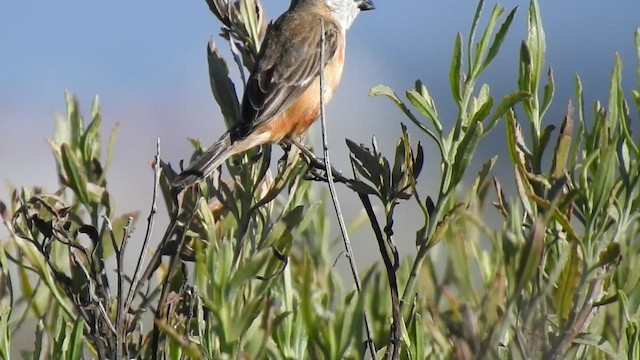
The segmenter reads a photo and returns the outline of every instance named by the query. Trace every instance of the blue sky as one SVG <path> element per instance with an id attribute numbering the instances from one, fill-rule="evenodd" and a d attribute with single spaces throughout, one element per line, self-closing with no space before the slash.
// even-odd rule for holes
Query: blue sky
<path id="1" fill-rule="evenodd" d="M 78 95 L 86 114 L 93 95 L 100 93 L 106 128 L 120 121 L 121 126 L 109 184 L 120 212 L 148 209 L 152 177 L 147 164 L 154 154 L 156 137 L 161 137 L 164 159 L 174 162 L 191 155 L 187 137 L 198 137 L 209 144 L 224 131 L 219 111 L 210 94 L 206 64 L 205 47 L 210 35 L 226 50 L 225 43 L 218 37 L 219 25 L 202 0 L 184 1 L 149 0 L 71 1 L 3 0 L 0 4 L 0 181 L 26 186 L 41 185 L 53 189 L 56 183 L 54 164 L 43 139 L 53 132 L 53 111 L 64 111 L 63 91 L 67 89 Z M 466 37 L 476 1 L 375 0 L 377 10 L 361 14 L 348 34 L 347 62 L 342 84 L 328 110 L 329 134 L 337 167 L 347 168 L 344 138 L 366 143 L 374 133 L 383 149 L 390 149 L 399 133 L 399 122 L 404 119 L 386 99 L 366 97 L 369 88 L 378 83 L 388 84 L 401 94 L 419 78 L 428 86 L 442 117 L 451 119 L 456 116 L 448 88 L 448 67 L 454 36 L 459 31 Z M 636 84 L 633 32 L 640 24 L 640 1 L 540 0 L 547 39 L 547 63 L 555 70 L 557 93 L 546 123 L 559 124 L 568 100 L 573 96 L 573 75 L 578 72 L 582 77 L 589 102 L 599 99 L 605 102 L 615 51 L 620 52 L 624 65 L 624 83 L 627 94 Z M 507 8 L 520 6 L 502 51 L 481 80 L 490 84 L 494 97 L 498 98 L 515 89 L 519 43 L 525 37 L 527 1 L 499 1 Z M 496 129 L 491 140 L 481 144 L 478 162 L 504 150 L 502 130 Z M 287 0 L 265 0 L 267 15 L 273 19 L 289 5 Z M 438 172 L 434 157 L 427 158 L 432 174 Z M 425 177 L 422 182 L 427 190 L 434 179 Z M 487 1 L 485 19 L 495 1 Z M 316 140 L 320 130 L 313 130 Z M 0 200 L 8 197 L 0 192 Z"/>

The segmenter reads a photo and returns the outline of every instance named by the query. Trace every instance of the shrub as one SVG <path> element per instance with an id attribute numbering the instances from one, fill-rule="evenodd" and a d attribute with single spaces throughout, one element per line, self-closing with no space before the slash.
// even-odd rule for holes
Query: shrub
<path id="1" fill-rule="evenodd" d="M 397 105 L 404 120 L 394 154 L 381 154 L 374 140 L 369 147 L 347 139 L 353 174 L 328 176 L 321 161 L 304 160 L 294 146 L 279 160 L 276 171 L 270 170 L 271 147 L 251 150 L 228 161 L 226 170 L 175 200 L 168 185 L 177 172 L 160 159 L 160 146 L 153 165 L 155 181 L 142 252 L 133 275 L 124 271 L 124 255 L 139 213 L 117 214 L 106 181 L 114 131 L 103 157 L 100 112 L 97 97 L 86 125 L 73 95 L 67 94 L 67 118 L 59 118 L 51 141 L 60 188 L 52 194 L 37 188 L 13 189 L 8 204 L 0 204 L 2 218 L 11 235 L 0 246 L 0 357 L 8 359 L 12 331 L 31 319 L 35 320 L 35 349 L 24 356 L 75 359 L 83 357 L 254 358 L 320 359 L 361 358 L 374 351 L 377 358 L 626 358 L 640 359 L 640 346 L 639 233 L 640 178 L 638 141 L 631 135 L 631 106 L 640 112 L 640 88 L 631 92 L 632 104 L 626 101 L 621 85 L 621 60 L 616 55 L 607 107 L 594 103 L 591 117 L 585 110 L 580 77 L 575 78 L 575 105 L 570 102 L 560 129 L 545 124 L 545 114 L 554 96 L 553 72 L 544 66 L 545 38 L 537 2 L 532 0 L 528 9 L 528 36 L 521 43 L 517 89 L 495 101 L 487 84 L 477 84 L 479 75 L 492 63 L 517 13 L 494 5 L 485 29 L 478 29 L 483 4 L 479 1 L 467 41 L 457 35 L 449 72 L 452 99 L 459 111 L 451 129 L 445 129 L 427 87 L 418 80 L 403 100 L 387 86 L 374 86 L 370 95 L 384 96 Z M 332 179 L 347 186 L 361 201 L 381 254 L 382 266 L 376 264 L 356 276 L 356 289 L 344 286 L 331 257 L 328 198 L 313 183 Z M 260 2 L 243 0 L 232 6 L 223 0 L 206 1 L 223 26 L 221 35 L 228 41 L 241 72 L 252 67 L 266 26 Z M 505 123 L 505 149 L 513 166 L 516 192 L 507 196 L 501 188 L 505 180 L 490 176 L 496 158 L 474 160 L 475 148 L 502 118 Z M 208 47 L 211 88 L 228 126 L 238 120 L 239 102 L 225 62 L 212 41 Z M 400 259 L 393 242 L 395 209 L 405 201 L 417 201 L 423 222 L 416 227 L 416 254 Z M 436 144 L 440 161 L 440 182 L 437 193 L 424 196 L 416 187 L 425 154 L 420 143 L 411 142 L 409 131 Z M 172 219 L 150 261 L 145 261 L 160 194 Z M 491 227 L 482 220 L 489 199 L 503 222 Z M 460 185 L 473 161 L 485 162 L 469 188 Z M 438 244 L 442 249 L 440 261 L 431 258 L 429 250 Z M 640 63 L 640 29 L 635 38 Z M 348 259 L 354 260 L 346 239 Z M 195 140 L 196 155 L 203 149 Z"/>

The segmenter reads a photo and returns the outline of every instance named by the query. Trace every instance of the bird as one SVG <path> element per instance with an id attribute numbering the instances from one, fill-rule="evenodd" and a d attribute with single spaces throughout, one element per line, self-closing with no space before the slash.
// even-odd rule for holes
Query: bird
<path id="1" fill-rule="evenodd" d="M 346 32 L 360 12 L 376 8 L 371 0 L 292 0 L 288 9 L 272 23 L 268 27 L 253 69 L 247 81 L 241 105 L 239 121 L 198 157 L 172 181 L 172 191 L 177 194 L 205 179 L 230 157 L 261 145 L 278 143 L 301 136 L 320 114 L 320 62 L 323 66 L 323 100 L 325 104 L 331 99 L 341 79 L 345 57 Z M 324 32 L 323 52 L 321 50 L 322 28 Z"/>

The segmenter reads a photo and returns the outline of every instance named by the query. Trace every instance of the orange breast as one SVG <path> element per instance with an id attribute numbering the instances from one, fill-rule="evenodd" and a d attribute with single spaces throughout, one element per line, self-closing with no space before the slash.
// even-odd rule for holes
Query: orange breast
<path id="1" fill-rule="evenodd" d="M 295 101 L 289 107 L 283 114 L 276 119 L 269 121 L 268 125 L 272 141 L 278 142 L 288 136 L 298 136 L 305 132 L 310 125 L 317 119 L 320 114 L 320 84 L 319 77 L 316 77 L 304 93 Z M 325 105 L 330 101 L 337 86 L 340 81 L 344 63 L 344 41 L 338 48 L 335 56 L 330 62 L 326 64 L 324 71 L 324 101 Z"/>

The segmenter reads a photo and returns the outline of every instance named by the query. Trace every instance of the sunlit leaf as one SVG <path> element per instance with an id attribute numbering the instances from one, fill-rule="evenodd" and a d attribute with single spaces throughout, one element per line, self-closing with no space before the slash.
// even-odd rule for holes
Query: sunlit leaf
<path id="1" fill-rule="evenodd" d="M 63 144 L 61 148 L 62 160 L 67 178 L 68 185 L 75 193 L 78 197 L 81 203 L 85 204 L 89 204 L 89 195 L 87 191 L 87 182 L 88 180 L 83 168 L 75 153 L 68 144 Z"/>
<path id="2" fill-rule="evenodd" d="M 491 63 L 497 54 L 503 42 L 510 27 L 518 7 L 514 7 L 509 13 L 497 32 L 489 49 L 480 69 L 480 73 Z"/>
<path id="3" fill-rule="evenodd" d="M 229 77 L 229 70 L 225 61 L 222 57 L 213 40 L 210 40 L 207 47 L 207 56 L 208 62 L 210 83 L 211 89 L 215 99 L 219 106 L 224 117 L 228 129 L 239 121 L 239 102 L 237 98 L 236 90 L 235 86 Z"/>
<path id="4" fill-rule="evenodd" d="M 566 262 L 559 278 L 555 294 L 555 304 L 559 319 L 563 326 L 568 322 L 570 313 L 573 308 L 573 304 L 574 298 L 577 294 L 579 284 L 582 273 L 584 259 L 583 258 L 582 249 L 578 242 L 573 242 L 570 246 L 570 253 L 569 258 Z"/>
<path id="5" fill-rule="evenodd" d="M 458 104 L 458 106 L 461 106 L 462 98 L 461 85 L 462 57 L 462 36 L 459 32 L 456 36 L 455 41 L 453 53 L 451 60 L 450 68 L 449 73 L 449 78 L 450 86 L 453 98 Z"/>
<path id="6" fill-rule="evenodd" d="M 573 108 L 571 103 L 569 103 L 567 115 L 564 120 L 561 127 L 554 153 L 551 174 L 552 177 L 557 178 L 561 177 L 565 171 L 573 134 Z"/>
<path id="7" fill-rule="evenodd" d="M 537 219 L 532 230 L 530 232 L 524 249 L 521 254 L 520 263 L 518 268 L 516 294 L 520 293 L 524 288 L 533 278 L 539 270 L 539 266 L 542 256 L 544 245 L 545 231 L 546 227 L 542 219 Z"/>

